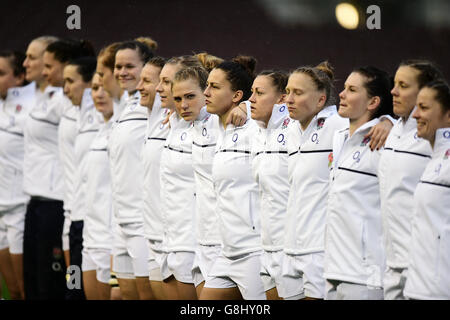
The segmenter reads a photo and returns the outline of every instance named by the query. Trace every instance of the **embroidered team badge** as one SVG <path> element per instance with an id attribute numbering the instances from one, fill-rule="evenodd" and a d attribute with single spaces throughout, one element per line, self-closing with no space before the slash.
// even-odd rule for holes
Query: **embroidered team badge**
<path id="1" fill-rule="evenodd" d="M 328 167 L 330 168 L 332 164 L 333 160 L 333 152 L 330 152 L 328 156 Z"/>
<path id="2" fill-rule="evenodd" d="M 366 138 L 364 138 L 363 141 L 362 141 L 360 146 L 366 146 L 367 144 L 370 140 L 370 138 L 368 137 Z"/>
<path id="3" fill-rule="evenodd" d="M 320 118 L 317 123 L 317 130 L 319 130 L 323 128 L 325 121 L 325 119 L 321 118 Z"/>
<path id="4" fill-rule="evenodd" d="M 448 160 L 448 159 L 450 156 L 450 149 L 447 149 L 447 150 L 444 156 L 444 160 Z"/>
<path id="5" fill-rule="evenodd" d="M 21 105 L 17 105 L 15 111 L 15 113 L 20 113 L 22 109 L 22 106 Z"/>
<path id="6" fill-rule="evenodd" d="M 290 118 L 286 118 L 283 123 L 282 125 L 282 129 L 286 129 L 290 121 Z"/>

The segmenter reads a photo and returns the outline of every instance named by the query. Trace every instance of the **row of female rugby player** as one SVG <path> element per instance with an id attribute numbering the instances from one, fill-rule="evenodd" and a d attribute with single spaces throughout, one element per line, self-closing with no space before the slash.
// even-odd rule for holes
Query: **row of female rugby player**
<path id="1" fill-rule="evenodd" d="M 110 44 L 96 56 L 90 43 L 44 36 L 31 41 L 24 56 L 14 52 L 0 53 L 1 108 L 0 119 L 0 183 L 1 271 L 14 298 L 35 299 L 281 299 L 450 299 L 450 93 L 441 73 L 428 61 L 408 60 L 399 64 L 394 78 L 373 66 L 350 69 L 343 88 L 334 95 L 332 66 L 327 62 L 298 68 L 288 74 L 278 71 L 264 71 L 254 76 L 256 59 L 241 55 L 228 62 L 207 53 L 169 58 L 154 57 L 156 42 L 148 38 Z M 120 290 L 110 287 L 111 273 L 116 275 Z M 75 265 L 82 269 L 82 288 L 78 280 Z"/>

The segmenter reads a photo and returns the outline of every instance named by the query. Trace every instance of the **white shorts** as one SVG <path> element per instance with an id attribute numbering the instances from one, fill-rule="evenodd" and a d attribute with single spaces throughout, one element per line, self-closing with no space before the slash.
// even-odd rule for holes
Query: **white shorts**
<path id="1" fill-rule="evenodd" d="M 405 300 L 404 292 L 408 269 L 406 268 L 396 268 L 386 267 L 384 275 L 383 283 L 384 297 L 385 300 Z"/>
<path id="2" fill-rule="evenodd" d="M 137 277 L 148 277 L 148 241 L 144 236 L 144 228 L 142 223 L 131 223 L 127 224 L 116 225 L 114 234 L 113 255 L 113 271 L 117 274 L 117 278 L 130 279 Z"/>
<path id="3" fill-rule="evenodd" d="M 26 204 L 21 204 L 11 209 L 6 211 L 0 212 L 0 249 L 4 249 L 9 248 L 9 252 L 12 254 L 23 254 L 23 245 L 24 229 L 26 208 Z"/>
<path id="4" fill-rule="evenodd" d="M 324 252 L 310 253 L 312 254 L 296 255 L 284 254 L 282 265 L 282 293 L 279 293 L 281 297 L 287 300 L 295 300 L 302 299 L 306 297 L 319 299 L 323 299 L 325 296 L 325 279 L 323 275 L 324 273 Z"/>
<path id="5" fill-rule="evenodd" d="M 64 214 L 64 218 L 63 232 L 62 237 L 63 251 L 67 251 L 70 249 L 69 240 L 69 234 L 71 222 L 70 217 L 70 211 L 65 211 Z"/>
<path id="6" fill-rule="evenodd" d="M 194 260 L 195 254 L 194 252 L 181 251 L 177 252 L 169 252 L 165 255 L 161 265 L 161 270 L 162 278 L 165 280 L 173 275 L 177 281 L 185 283 L 193 284 L 194 283 L 191 272 Z"/>
<path id="7" fill-rule="evenodd" d="M 207 288 L 233 288 L 237 286 L 244 300 L 266 300 L 264 285 L 261 279 L 259 272 L 261 268 L 261 257 L 262 251 L 251 253 L 232 258 L 227 258 L 222 254 L 217 257 L 211 268 L 209 276 L 206 280 L 204 287 Z"/>
<path id="8" fill-rule="evenodd" d="M 264 285 L 265 291 L 268 291 L 276 287 L 279 295 L 281 295 L 283 291 L 282 282 L 282 265 L 284 253 L 282 250 L 273 252 L 264 251 L 261 257 L 261 266 L 260 275 Z"/>
<path id="9" fill-rule="evenodd" d="M 383 289 L 381 288 L 369 287 L 365 285 L 334 280 L 326 279 L 326 300 L 383 300 Z"/>
<path id="10" fill-rule="evenodd" d="M 194 283 L 195 287 L 199 286 L 203 282 L 209 277 L 209 273 L 213 264 L 217 258 L 221 253 L 222 248 L 221 245 L 199 245 L 196 250 L 193 264 L 192 269 L 192 276 Z"/>
<path id="11" fill-rule="evenodd" d="M 96 270 L 96 277 L 98 281 L 104 283 L 108 284 L 110 279 L 111 250 L 105 249 L 101 249 L 83 248 L 82 253 L 82 272 Z"/>
<path id="12" fill-rule="evenodd" d="M 148 260 L 149 280 L 152 281 L 162 281 L 163 279 L 161 272 L 160 261 L 161 263 L 162 256 L 166 254 L 162 250 L 162 241 L 156 240 L 152 240 L 148 239 L 149 253 Z"/>

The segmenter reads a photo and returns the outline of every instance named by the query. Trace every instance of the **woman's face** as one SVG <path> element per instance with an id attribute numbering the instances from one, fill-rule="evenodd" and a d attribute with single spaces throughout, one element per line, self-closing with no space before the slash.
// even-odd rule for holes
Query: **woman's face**
<path id="1" fill-rule="evenodd" d="M 118 82 L 114 76 L 113 72 L 110 68 L 105 66 L 101 57 L 98 58 L 98 59 L 96 71 L 100 78 L 103 84 L 103 89 L 107 91 L 111 97 L 116 98 L 120 98 L 120 95 L 121 89 L 118 83 Z"/>
<path id="2" fill-rule="evenodd" d="M 92 83 L 92 96 L 96 110 L 102 113 L 105 119 L 110 119 L 113 114 L 113 100 L 102 84 L 103 82 L 99 74 L 96 73 L 93 78 Z"/>
<path id="3" fill-rule="evenodd" d="M 444 112 L 442 107 L 439 102 L 435 99 L 436 91 L 431 88 L 425 87 L 419 91 L 417 98 L 417 107 L 412 116 L 417 120 L 417 132 L 418 136 L 434 143 L 436 130 L 440 128 L 445 128 L 450 126 L 450 111 Z"/>
<path id="4" fill-rule="evenodd" d="M 173 99 L 171 87 L 172 87 L 172 82 L 174 78 L 176 73 L 180 68 L 177 64 L 165 64 L 160 73 L 159 78 L 159 82 L 156 88 L 156 92 L 158 92 L 160 96 L 161 100 L 161 107 L 166 108 L 172 109 L 175 107 Z"/>
<path id="5" fill-rule="evenodd" d="M 310 76 L 304 73 L 296 72 L 290 75 L 286 89 L 286 103 L 288 107 L 290 118 L 297 120 L 303 125 L 308 124 L 315 115 L 322 110 L 326 100 L 326 96 L 324 92 L 318 90 Z"/>
<path id="6" fill-rule="evenodd" d="M 26 58 L 24 61 L 23 65 L 26 70 L 26 80 L 32 82 L 30 81 L 35 81 L 39 82 L 44 80 L 43 74 L 44 65 L 43 56 L 46 46 L 44 42 L 40 41 L 32 41 L 29 45 L 26 52 Z"/>
<path id="7" fill-rule="evenodd" d="M 44 66 L 42 74 L 43 76 L 51 86 L 58 87 L 62 87 L 64 83 L 63 75 L 63 71 L 67 63 L 62 63 L 55 58 L 53 53 L 45 51 L 43 57 Z"/>
<path id="8" fill-rule="evenodd" d="M 339 95 L 340 99 L 340 103 L 338 112 L 340 116 L 354 120 L 359 119 L 367 113 L 369 104 L 371 99 L 369 97 L 366 89 L 364 86 L 368 78 L 356 72 L 352 72 L 348 77 L 344 85 L 344 89 Z"/>
<path id="9" fill-rule="evenodd" d="M 267 123 L 270 119 L 274 105 L 282 102 L 283 94 L 279 92 L 273 82 L 272 78 L 265 75 L 256 77 L 253 83 L 252 90 L 252 94 L 249 100 L 251 104 L 251 116 L 253 119 Z"/>
<path id="10" fill-rule="evenodd" d="M 146 64 L 142 70 L 140 77 L 140 81 L 136 89 L 139 90 L 141 98 L 140 103 L 143 106 L 151 108 L 153 105 L 156 93 L 156 88 L 159 82 L 159 77 L 161 69 L 157 66 L 150 64 Z"/>
<path id="11" fill-rule="evenodd" d="M 128 49 L 120 50 L 116 53 L 114 75 L 118 82 L 120 87 L 130 93 L 134 92 L 140 80 L 140 74 L 144 65 L 136 50 Z"/>
<path id="12" fill-rule="evenodd" d="M 232 90 L 230 82 L 226 79 L 226 74 L 223 70 L 219 69 L 213 69 L 208 76 L 207 87 L 204 92 L 206 99 L 207 111 L 212 114 L 223 115 L 227 113 L 233 105 L 240 101 L 236 101 L 235 96 L 236 92 Z"/>
<path id="13" fill-rule="evenodd" d="M 78 73 L 77 66 L 68 64 L 64 69 L 63 75 L 64 79 L 64 94 L 71 100 L 72 104 L 76 106 L 80 106 L 82 101 L 83 94 L 85 89 L 90 87 L 90 82 L 84 82 L 81 74 Z"/>
<path id="14" fill-rule="evenodd" d="M 198 80 L 194 79 L 188 79 L 186 80 L 178 81 L 173 84 L 172 90 L 173 98 L 175 103 L 175 107 L 178 114 L 186 121 L 191 121 L 196 120 L 201 109 L 205 104 L 205 97 L 203 91 L 199 85 Z"/>
<path id="15" fill-rule="evenodd" d="M 21 77 L 17 77 L 14 75 L 14 71 L 10 63 L 9 59 L 4 57 L 0 57 L 0 96 L 4 99 L 6 98 L 8 89 L 20 86 L 23 82 L 23 76 Z"/>
<path id="16" fill-rule="evenodd" d="M 390 91 L 393 96 L 393 110 L 396 115 L 404 118 L 408 118 L 411 112 L 414 108 L 416 104 L 416 101 L 419 90 L 419 85 L 417 80 L 420 73 L 417 69 L 407 66 L 400 66 L 395 74 L 394 83 L 394 88 Z"/>

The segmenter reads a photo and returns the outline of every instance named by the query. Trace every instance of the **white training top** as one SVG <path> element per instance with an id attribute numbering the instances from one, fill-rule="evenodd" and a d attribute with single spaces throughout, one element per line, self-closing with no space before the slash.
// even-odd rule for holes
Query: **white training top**
<path id="1" fill-rule="evenodd" d="M 128 100 L 125 108 L 112 126 L 108 147 L 110 160 L 111 176 L 114 212 L 117 224 L 136 223 L 143 223 L 143 217 L 142 213 L 143 203 L 142 199 L 143 181 L 143 167 L 141 159 L 142 149 L 144 145 L 148 114 L 147 108 L 143 107 L 139 104 L 140 99 L 140 95 L 137 90 L 136 93 L 130 96 Z"/>
<path id="2" fill-rule="evenodd" d="M 96 110 L 91 94 L 91 89 L 85 89 L 83 95 L 80 107 L 80 112 L 77 124 L 77 134 L 74 147 L 75 151 L 76 169 L 73 210 L 70 217 L 71 221 L 80 221 L 84 219 L 87 209 L 85 200 L 87 189 L 86 185 L 88 178 L 88 174 L 86 166 L 86 155 L 88 154 L 91 143 L 96 136 L 99 130 L 101 122 L 104 122 L 102 114 Z"/>
<path id="3" fill-rule="evenodd" d="M 450 294 L 450 175 L 450 128 L 441 128 L 436 131 L 434 148 L 431 159 L 426 167 L 414 194 L 414 215 L 412 225 L 412 231 L 408 275 L 404 292 L 405 296 L 415 299 L 441 299 L 450 300 Z"/>
<path id="4" fill-rule="evenodd" d="M 255 121 L 249 118 L 243 126 L 239 127 L 229 124 L 226 129 L 219 125 L 219 135 L 216 148 L 216 153 L 213 160 L 212 174 L 217 201 L 216 209 L 219 217 L 219 225 L 221 238 L 223 246 L 223 255 L 229 258 L 262 250 L 262 244 L 259 219 L 260 213 L 260 203 L 258 191 L 258 185 L 252 175 L 252 156 L 251 152 L 253 139 L 259 128 Z M 250 117 L 250 111 L 246 114 Z"/>
<path id="5" fill-rule="evenodd" d="M 382 217 L 383 221 L 384 243 L 386 254 L 386 264 L 393 268 L 406 268 L 408 264 L 408 253 L 411 247 L 411 223 L 413 216 L 413 197 L 416 187 L 425 168 L 431 157 L 432 152 L 430 143 L 426 140 L 417 137 L 417 121 L 412 117 L 413 111 L 405 123 L 401 117 L 391 131 L 386 142 L 385 147 L 381 155 L 378 173 L 380 188 Z"/>
<path id="6" fill-rule="evenodd" d="M 43 93 L 36 89 L 36 102 L 27 119 L 24 134 L 25 147 L 24 162 L 24 191 L 31 196 L 37 196 L 62 201 L 64 196 L 64 182 L 62 168 L 59 155 L 58 136 L 58 128 L 63 111 L 67 106 L 71 104 L 70 100 L 64 96 L 62 88 L 48 86 Z"/>
<path id="7" fill-rule="evenodd" d="M 348 119 L 339 116 L 335 104 L 322 109 L 311 121 L 304 132 L 301 128 L 300 123 L 297 121 L 290 126 L 289 137 L 289 199 L 287 203 L 287 214 L 285 234 L 285 246 L 284 251 L 288 254 L 305 254 L 324 251 L 324 245 L 327 205 L 327 201 L 329 189 L 331 163 L 333 156 L 333 140 L 335 132 L 349 126 Z"/>
<path id="8" fill-rule="evenodd" d="M 348 129 L 340 130 L 334 135 L 333 150 L 333 168 L 331 174 L 332 179 L 329 190 L 325 245 L 325 263 L 324 274 L 325 278 L 378 287 L 382 287 L 382 279 L 384 272 L 384 251 L 382 243 L 382 230 L 379 188 L 377 173 L 380 151 L 370 151 L 369 138 L 364 138 L 372 126 L 376 125 L 380 120 L 374 119 L 359 127 L 350 138 Z"/>
<path id="9" fill-rule="evenodd" d="M 288 133 L 291 120 L 286 106 L 275 104 L 272 111 L 271 117 L 266 128 L 265 124 L 259 121 L 255 121 L 259 127 L 253 141 L 252 146 L 253 161 L 252 164 L 253 176 L 258 185 L 260 204 L 260 214 L 262 246 L 265 251 L 277 251 L 283 249 L 287 211 L 287 205 L 289 193 L 288 166 Z"/>
<path id="10" fill-rule="evenodd" d="M 12 88 L 8 89 L 6 99 L 0 101 L 0 211 L 5 211 L 27 202 L 29 198 L 23 191 L 23 170 L 24 148 L 24 127 L 29 112 L 32 108 L 35 101 L 35 82 L 23 87 Z"/>
<path id="11" fill-rule="evenodd" d="M 200 114 L 194 124 L 192 132 L 193 140 L 192 153 L 192 157 L 195 181 L 196 193 L 196 237 L 199 244 L 207 246 L 214 245 L 220 245 L 221 243 L 218 218 L 216 210 L 216 197 L 213 184 L 212 169 L 213 160 L 216 148 L 219 131 L 219 119 L 217 115 L 208 113 L 205 107 L 201 109 Z"/>
<path id="12" fill-rule="evenodd" d="M 161 209 L 164 232 L 163 239 L 163 249 L 169 251 L 195 251 L 196 243 L 195 234 L 195 187 L 194 174 L 192 164 L 192 132 L 193 122 L 187 122 L 174 112 L 170 117 L 170 130 L 161 157 L 160 177 L 161 193 Z"/>
<path id="13" fill-rule="evenodd" d="M 83 233 L 83 247 L 89 248 L 112 249 L 113 238 L 112 229 L 112 199 L 111 180 L 109 162 L 109 158 L 107 152 L 108 141 L 111 130 L 113 119 L 111 119 L 107 122 L 100 123 L 99 130 L 91 144 L 85 160 L 86 165 L 85 170 L 87 179 L 86 184 L 86 195 L 85 199 L 86 209 L 86 214 L 84 218 Z"/>
<path id="14" fill-rule="evenodd" d="M 143 200 L 143 214 L 145 233 L 146 238 L 153 240 L 162 241 L 163 233 L 163 226 L 162 221 L 160 191 L 160 163 L 161 157 L 167 137 L 169 133 L 169 124 L 165 124 L 161 123 L 166 119 L 169 109 L 161 108 L 161 103 L 159 94 L 157 92 L 152 109 L 148 111 L 148 119 L 146 133 L 146 141 L 145 139 L 142 155 L 144 184 L 142 192 Z"/>
<path id="15" fill-rule="evenodd" d="M 70 212 L 73 206 L 73 198 L 75 194 L 75 180 L 77 163 L 75 157 L 75 140 L 77 133 L 77 122 L 79 115 L 79 108 L 71 104 L 67 104 L 63 112 L 58 129 L 58 138 L 59 154 L 63 170 L 64 184 L 64 210 Z"/>

